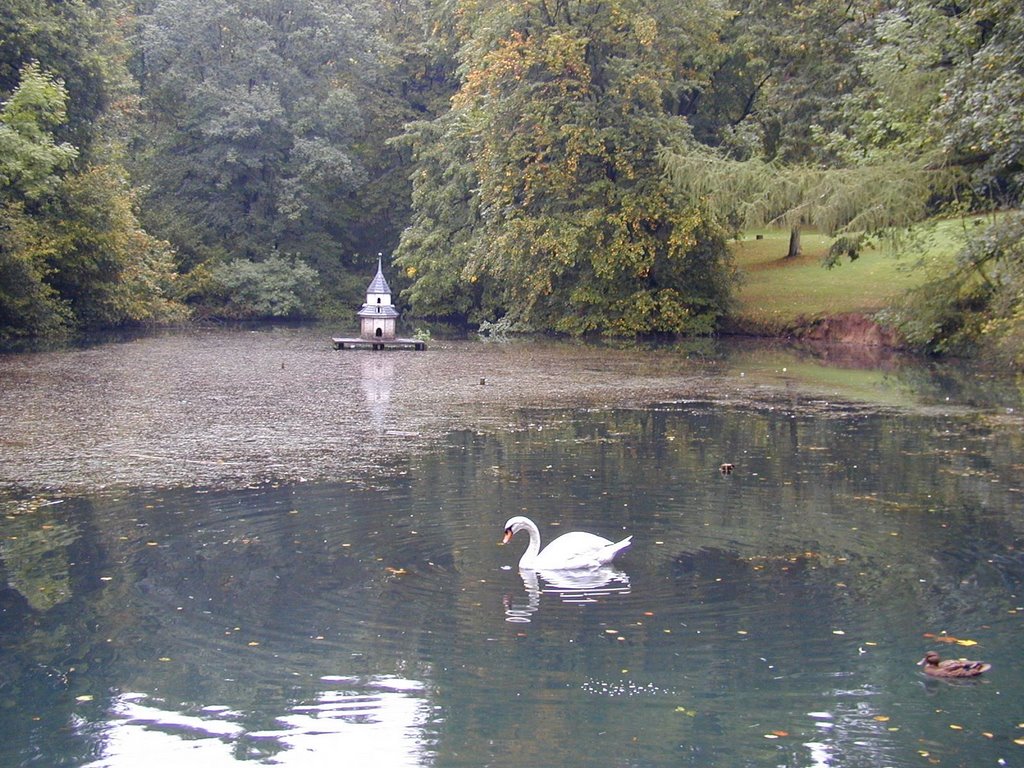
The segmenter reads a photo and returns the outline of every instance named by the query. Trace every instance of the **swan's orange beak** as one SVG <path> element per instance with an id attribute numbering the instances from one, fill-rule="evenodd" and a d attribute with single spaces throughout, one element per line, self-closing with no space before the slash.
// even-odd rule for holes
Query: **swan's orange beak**
<path id="1" fill-rule="evenodd" d="M 502 539 L 501 544 L 507 544 L 513 536 L 515 534 L 511 528 L 507 528 L 504 532 L 503 538 Z"/>

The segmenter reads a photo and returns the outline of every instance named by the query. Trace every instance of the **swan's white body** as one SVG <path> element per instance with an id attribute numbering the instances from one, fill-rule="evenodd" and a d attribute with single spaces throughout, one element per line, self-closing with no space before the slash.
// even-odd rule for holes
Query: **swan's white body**
<path id="1" fill-rule="evenodd" d="M 610 563 L 617 554 L 631 544 L 632 535 L 618 542 L 614 542 L 590 533 L 577 531 L 564 534 L 551 542 L 541 551 L 540 544 L 540 534 L 535 522 L 523 516 L 515 516 L 506 522 L 502 544 L 506 543 L 518 532 L 524 530 L 529 533 L 530 542 L 519 563 L 520 569 L 543 570 L 561 570 L 585 568 L 595 568 Z"/>

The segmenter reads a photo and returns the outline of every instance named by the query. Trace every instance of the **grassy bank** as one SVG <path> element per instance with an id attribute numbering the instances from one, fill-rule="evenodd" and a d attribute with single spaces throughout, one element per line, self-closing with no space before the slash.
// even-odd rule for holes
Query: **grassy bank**
<path id="1" fill-rule="evenodd" d="M 771 229 L 746 233 L 730 246 L 743 280 L 737 293 L 737 322 L 741 327 L 766 333 L 782 332 L 825 317 L 850 313 L 872 314 L 888 306 L 904 292 L 921 284 L 929 270 L 952 262 L 968 222 L 950 220 L 931 225 L 922 234 L 920 247 L 905 246 L 899 253 L 888 247 L 869 249 L 853 262 L 847 260 L 833 269 L 823 268 L 822 262 L 830 243 L 830 239 L 812 231 L 802 234 L 802 256 L 786 259 L 789 231 Z"/>

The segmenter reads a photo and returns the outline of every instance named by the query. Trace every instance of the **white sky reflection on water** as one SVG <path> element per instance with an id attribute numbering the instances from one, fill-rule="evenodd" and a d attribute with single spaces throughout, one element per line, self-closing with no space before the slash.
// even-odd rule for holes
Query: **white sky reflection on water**
<path id="1" fill-rule="evenodd" d="M 322 691 L 314 701 L 295 705 L 290 712 L 274 719 L 280 728 L 250 731 L 236 721 L 237 713 L 225 708 L 210 706 L 194 716 L 161 708 L 159 702 L 141 693 L 126 693 L 115 699 L 110 718 L 100 732 L 102 757 L 86 768 L 110 768 L 145 765 L 149 768 L 177 767 L 201 768 L 234 765 L 241 762 L 288 766 L 322 766 L 325 754 L 335 756 L 349 765 L 423 766 L 432 763 L 431 742 L 423 731 L 432 710 L 421 682 L 385 676 L 361 683 L 353 678 L 324 677 L 323 682 L 351 685 Z"/>

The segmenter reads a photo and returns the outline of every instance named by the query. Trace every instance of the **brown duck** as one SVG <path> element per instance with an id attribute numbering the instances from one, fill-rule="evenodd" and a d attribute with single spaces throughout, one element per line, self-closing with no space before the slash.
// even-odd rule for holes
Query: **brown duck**
<path id="1" fill-rule="evenodd" d="M 968 678 L 980 675 L 991 668 L 991 664 L 984 662 L 952 659 L 942 660 L 937 652 L 930 650 L 918 664 L 924 666 L 924 672 L 930 676 L 948 678 Z"/>

